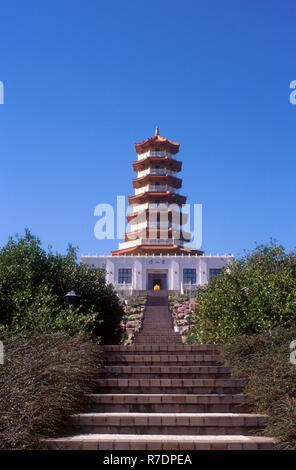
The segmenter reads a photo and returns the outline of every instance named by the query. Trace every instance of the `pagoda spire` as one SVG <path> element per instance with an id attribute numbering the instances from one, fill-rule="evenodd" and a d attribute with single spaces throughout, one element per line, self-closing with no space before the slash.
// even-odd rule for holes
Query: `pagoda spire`
<path id="1" fill-rule="evenodd" d="M 155 136 L 159 136 L 159 126 L 156 126 L 155 135 Z"/>

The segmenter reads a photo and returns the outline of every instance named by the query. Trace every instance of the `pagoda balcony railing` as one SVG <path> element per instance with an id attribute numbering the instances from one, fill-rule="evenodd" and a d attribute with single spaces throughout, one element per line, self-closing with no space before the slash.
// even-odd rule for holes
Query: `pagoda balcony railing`
<path id="1" fill-rule="evenodd" d="M 175 176 L 176 172 L 169 170 L 165 168 L 149 168 L 149 169 L 139 172 L 138 173 L 138 177 L 140 177 L 145 176 L 150 174 L 153 175 L 166 175 Z"/>
<path id="2" fill-rule="evenodd" d="M 138 227 L 140 229 L 144 228 L 161 229 L 166 229 L 171 228 L 178 229 L 180 225 L 174 224 L 173 225 L 171 221 L 156 222 L 147 220 L 148 221 L 143 222 L 143 224 L 139 224 Z"/>
<path id="3" fill-rule="evenodd" d="M 148 203 L 138 204 L 133 206 L 133 210 L 130 214 L 140 212 L 150 208 L 151 210 L 155 210 L 155 204 L 146 202 Z M 170 208 L 170 204 L 166 202 L 159 203 L 162 210 L 168 209 Z M 187 219 L 188 213 L 187 215 L 184 211 L 184 215 L 186 216 Z M 174 207 L 174 204 L 171 205 Z"/>
<path id="4" fill-rule="evenodd" d="M 156 222 L 148 220 L 144 221 L 144 222 L 136 224 L 131 224 L 132 231 L 136 231 L 148 228 L 165 230 L 171 228 L 175 230 L 180 230 L 181 232 L 180 224 L 174 224 L 170 221 L 164 221 Z"/>
<path id="5" fill-rule="evenodd" d="M 157 151 L 159 152 L 153 151 L 148 151 L 146 155 L 148 156 L 146 157 L 155 157 L 160 156 L 164 156 L 168 153 L 165 151 Z"/>
<path id="6" fill-rule="evenodd" d="M 152 150 L 138 155 L 138 160 L 142 160 L 149 157 L 161 157 L 166 156 L 171 157 L 176 160 L 179 160 L 175 154 L 170 154 L 169 152 L 165 151 L 157 151 L 159 152 L 153 151 Z"/>
<path id="7" fill-rule="evenodd" d="M 167 246 L 174 245 L 176 244 L 180 246 L 184 246 L 184 244 L 183 240 L 172 238 L 171 239 L 165 238 L 164 239 L 160 238 L 137 238 L 137 239 L 119 243 L 119 249 L 131 248 L 132 247 L 140 245 L 156 245 Z"/>
<path id="8" fill-rule="evenodd" d="M 146 185 L 146 186 L 139 188 L 135 190 L 135 195 L 141 194 L 147 192 L 164 192 L 169 191 L 177 194 L 179 193 L 178 189 L 172 187 L 168 185 Z"/>
<path id="9" fill-rule="evenodd" d="M 175 188 L 172 187 L 168 185 L 149 185 L 148 187 L 148 191 L 153 192 L 157 192 L 170 191 L 176 193 L 180 192 Z"/>
<path id="10" fill-rule="evenodd" d="M 157 229 L 161 229 L 164 230 L 168 228 L 172 228 L 174 230 L 182 230 L 182 225 L 185 225 L 183 224 L 181 225 L 179 220 L 171 221 L 172 220 L 155 221 L 153 216 L 152 218 L 148 217 L 148 219 L 140 222 L 134 219 L 129 222 L 130 227 L 131 231 L 140 230 L 147 228 Z"/>
<path id="11" fill-rule="evenodd" d="M 177 244 L 181 246 L 182 244 L 183 246 L 183 241 L 181 240 L 172 238 L 172 239 L 153 238 L 143 239 L 145 238 L 141 239 L 141 244 L 146 245 L 163 245 L 168 246 Z"/>
<path id="12" fill-rule="evenodd" d="M 148 174 L 152 174 L 152 175 L 156 174 L 157 175 L 167 175 L 165 174 L 171 175 L 175 175 L 176 172 L 170 171 L 172 170 L 164 169 L 166 168 L 160 169 L 151 168 L 148 170 Z"/>

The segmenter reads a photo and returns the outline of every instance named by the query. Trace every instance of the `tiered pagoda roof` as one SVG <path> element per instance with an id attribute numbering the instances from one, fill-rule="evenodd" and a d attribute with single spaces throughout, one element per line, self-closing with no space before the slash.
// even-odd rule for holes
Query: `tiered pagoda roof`
<path id="1" fill-rule="evenodd" d="M 139 160 L 132 163 L 133 167 L 133 170 L 138 172 L 150 168 L 154 168 L 157 166 L 160 168 L 165 168 L 169 170 L 177 172 L 181 171 L 182 167 L 182 162 L 175 159 L 166 155 L 165 156 L 159 157 L 155 156 L 153 157 L 149 157 L 149 156 L 144 159 Z"/>
<path id="2" fill-rule="evenodd" d="M 168 138 L 162 137 L 159 134 L 159 129 L 160 128 L 156 127 L 156 131 L 154 136 L 135 144 L 135 147 L 137 154 L 141 154 L 145 152 L 150 149 L 152 149 L 156 147 L 160 148 L 160 150 L 168 150 L 170 153 L 175 154 L 179 152 L 179 150 L 180 144 L 167 139 Z"/>
<path id="3" fill-rule="evenodd" d="M 182 226 L 188 221 L 188 214 L 182 213 L 182 205 L 186 203 L 186 197 L 178 193 L 182 185 L 182 179 L 175 175 L 182 169 L 182 162 L 175 157 L 179 150 L 180 144 L 159 135 L 158 126 L 154 136 L 135 144 L 135 149 L 139 159 L 133 162 L 133 169 L 139 174 L 133 179 L 134 195 L 127 198 L 132 211 L 126 218 L 132 229 L 125 234 L 125 242 L 120 243 L 118 250 L 113 251 L 111 255 L 180 255 L 203 254 L 203 252 L 186 248 L 186 242 L 190 241 L 191 234 L 182 232 Z"/>
<path id="4" fill-rule="evenodd" d="M 164 183 L 162 184 L 167 184 L 177 189 L 181 187 L 182 183 L 182 179 L 172 176 L 167 173 L 166 173 L 162 175 L 156 174 L 145 174 L 147 175 L 141 177 L 135 178 L 132 180 L 133 184 L 133 187 L 137 189 L 146 184 L 153 184 L 157 182 Z"/>

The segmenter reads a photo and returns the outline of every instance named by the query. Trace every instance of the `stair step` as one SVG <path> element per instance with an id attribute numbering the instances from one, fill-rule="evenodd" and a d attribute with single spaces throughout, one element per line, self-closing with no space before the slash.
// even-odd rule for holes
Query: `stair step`
<path id="1" fill-rule="evenodd" d="M 162 340 L 181 337 L 180 336 L 180 334 L 178 333 L 173 332 L 171 333 L 168 332 L 163 334 L 157 334 L 154 332 L 149 333 L 140 331 L 136 333 L 136 337 L 139 339 L 140 338 L 152 338 L 159 339 L 161 343 L 162 341 Z"/>
<path id="2" fill-rule="evenodd" d="M 172 336 L 176 335 L 176 331 L 175 333 L 172 329 L 167 329 L 161 330 L 157 328 L 157 331 L 155 331 L 155 327 L 153 330 L 152 327 L 150 332 L 146 327 L 145 330 L 141 330 L 137 333 L 138 337 L 141 333 L 141 335 L 154 336 L 162 337 L 165 336 Z"/>
<path id="3" fill-rule="evenodd" d="M 113 377 L 128 378 L 132 376 L 135 378 L 185 378 L 183 379 L 192 378 L 230 378 L 230 367 L 218 366 L 144 366 L 140 365 L 120 366 L 111 365 L 113 366 L 105 366 L 104 371 L 107 377 Z"/>
<path id="4" fill-rule="evenodd" d="M 163 342 L 168 342 L 165 340 L 177 339 L 181 338 L 179 333 L 175 333 L 162 335 L 151 334 L 143 333 L 139 332 L 141 333 L 136 333 L 136 339 L 150 339 L 159 340 L 160 345 Z"/>
<path id="5" fill-rule="evenodd" d="M 162 342 L 158 345 L 141 345 L 135 344 L 127 346 L 119 345 L 106 345 L 102 347 L 104 351 L 109 353 L 114 352 L 123 352 L 126 354 L 136 352 L 171 352 L 186 352 L 187 354 L 195 352 L 201 352 L 209 354 L 214 354 L 218 353 L 218 345 L 187 345 L 181 344 L 173 345 Z"/>
<path id="6" fill-rule="evenodd" d="M 190 387 L 194 386 L 207 387 L 241 387 L 244 385 L 244 381 L 241 379 L 174 379 L 139 379 L 129 378 L 125 379 L 119 378 L 104 378 L 96 380 L 100 385 L 109 386 L 116 386 L 120 387 L 137 386 L 143 387 L 148 386 L 177 387 Z"/>
<path id="7" fill-rule="evenodd" d="M 187 366 L 195 365 L 202 366 L 215 365 L 219 365 L 219 355 L 200 354 L 194 355 L 196 354 L 175 354 L 171 353 L 169 354 L 165 353 L 151 354 L 150 355 L 148 350 L 147 353 L 144 352 L 140 354 L 126 354 L 110 353 L 106 358 L 106 364 L 116 363 L 118 365 L 124 365 L 128 363 L 147 365 L 153 364 L 154 365 L 189 365 Z"/>
<path id="8" fill-rule="evenodd" d="M 275 445 L 275 440 L 267 437 L 259 437 L 240 435 L 233 436 L 229 435 L 196 436 L 166 435 L 142 435 L 128 434 L 124 435 L 120 434 L 93 434 L 91 435 L 78 435 L 53 439 L 47 439 L 43 441 L 45 448 L 53 450 L 273 450 Z"/>
<path id="9" fill-rule="evenodd" d="M 182 393 L 182 392 L 198 394 L 204 393 L 208 394 L 213 393 L 236 393 L 242 389 L 244 382 L 243 380 L 233 379 L 139 379 L 129 378 L 125 379 L 121 378 L 102 378 L 97 381 L 100 390 L 103 394 L 107 390 L 111 393 L 116 393 L 120 388 L 120 391 L 130 393 L 137 393 L 141 392 L 146 393 Z"/>
<path id="10" fill-rule="evenodd" d="M 151 339 L 143 338 L 139 339 L 135 338 L 134 341 L 137 344 L 160 344 L 161 341 L 158 339 Z M 172 344 L 182 344 L 182 340 L 180 336 L 179 338 L 172 338 L 168 341 Z"/>
<path id="11" fill-rule="evenodd" d="M 135 336 L 134 342 L 135 344 L 139 344 L 144 342 L 148 344 L 160 344 L 164 342 L 174 344 L 181 344 L 181 338 L 179 334 L 178 336 L 174 336 L 170 338 L 167 337 L 165 338 L 147 337 L 146 336 L 140 337 Z"/>
<path id="12" fill-rule="evenodd" d="M 87 395 L 92 411 L 145 412 L 167 412 L 172 413 L 193 412 L 197 413 L 240 412 L 248 412 L 248 407 L 247 405 L 248 397 L 243 394 L 152 394 L 93 394 Z"/>
<path id="13" fill-rule="evenodd" d="M 245 433 L 253 432 L 264 425 L 266 420 L 265 416 L 257 414 L 209 413 L 113 413 L 81 413 L 73 415 L 68 419 L 69 425 L 74 426 L 79 426 L 86 433 L 128 433 L 132 430 L 136 434 L 158 434 L 162 432 L 166 435 L 170 434 L 189 435 L 218 435 L 228 434 L 235 435 Z"/>

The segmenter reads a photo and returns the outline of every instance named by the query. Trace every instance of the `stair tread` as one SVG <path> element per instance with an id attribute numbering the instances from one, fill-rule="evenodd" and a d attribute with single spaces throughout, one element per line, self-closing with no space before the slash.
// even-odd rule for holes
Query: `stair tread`
<path id="1" fill-rule="evenodd" d="M 136 378 L 138 379 L 130 378 L 101 378 L 96 381 L 102 383 L 106 383 L 115 384 L 116 382 L 120 385 L 125 386 L 122 384 L 133 385 L 141 385 L 143 381 L 151 385 L 173 385 L 177 386 L 182 385 L 182 386 L 191 385 L 212 386 L 217 385 L 243 385 L 244 381 L 241 379 L 229 379 L 225 378 L 217 379 L 190 379 L 170 378 L 166 379 L 156 378 Z"/>
<path id="2" fill-rule="evenodd" d="M 129 440 L 134 441 L 169 441 L 173 442 L 181 440 L 191 442 L 191 441 L 216 442 L 268 442 L 273 443 L 277 441 L 274 438 L 261 436 L 231 435 L 183 435 L 160 435 L 140 434 L 142 435 L 134 434 L 97 434 L 80 434 L 63 437 L 44 439 L 43 442 L 59 442 L 69 440 L 69 441 L 78 440 L 96 440 L 101 441 L 105 440 L 120 441 L 125 441 Z"/>
<path id="3" fill-rule="evenodd" d="M 92 417 L 101 416 L 132 417 L 177 417 L 197 417 L 214 418 L 220 417 L 227 418 L 263 418 L 267 416 L 263 414 L 247 413 L 192 413 L 188 413 L 184 412 L 180 413 L 165 413 L 155 412 L 151 413 L 147 412 L 87 412 L 85 413 L 79 413 L 73 414 L 70 416 L 81 417 Z"/>
<path id="4" fill-rule="evenodd" d="M 153 373 L 157 372 L 162 373 L 162 372 L 169 373 L 180 372 L 184 374 L 191 372 L 208 372 L 208 373 L 212 372 L 223 371 L 230 372 L 232 368 L 225 366 L 181 366 L 175 365 L 177 366 L 165 366 L 135 365 L 131 366 L 125 365 L 113 365 L 104 367 L 109 371 L 113 371 L 124 372 L 129 371 L 135 373 L 140 373 L 137 371 L 145 371 Z"/>
<path id="5" fill-rule="evenodd" d="M 86 396 L 110 397 L 142 397 L 140 398 L 147 397 L 161 397 L 165 398 L 174 397 L 214 397 L 218 398 L 223 397 L 242 397 L 246 398 L 248 396 L 246 395 L 241 393 L 235 394 L 200 394 L 174 393 L 170 394 L 156 393 L 143 394 L 135 393 L 130 393 L 132 394 L 126 393 L 97 393 L 93 394 L 87 394 Z"/>

